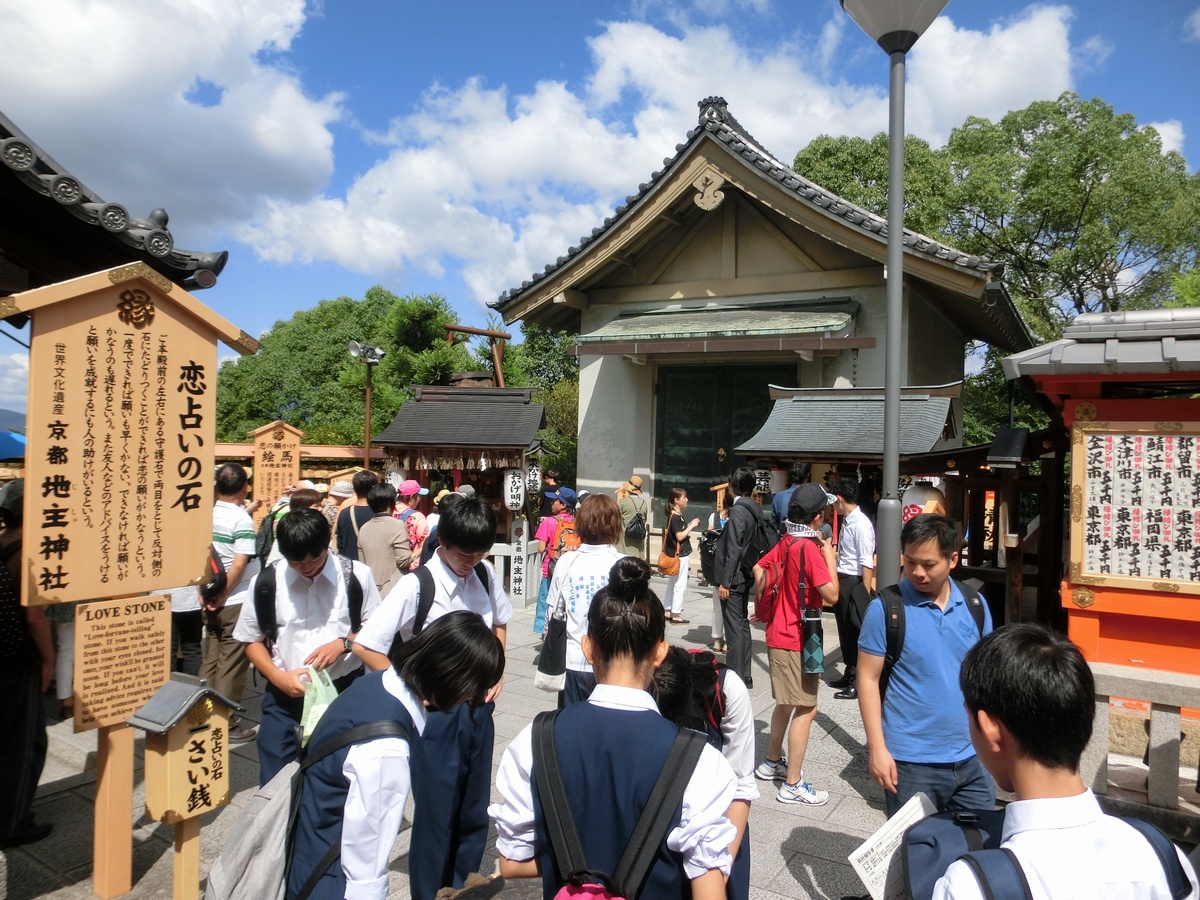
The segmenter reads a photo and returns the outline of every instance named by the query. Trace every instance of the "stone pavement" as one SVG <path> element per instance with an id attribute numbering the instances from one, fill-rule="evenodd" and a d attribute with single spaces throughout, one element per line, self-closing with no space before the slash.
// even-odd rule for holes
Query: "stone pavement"
<path id="1" fill-rule="evenodd" d="M 752 842 L 752 898 L 839 898 L 864 892 L 845 857 L 884 821 L 881 790 L 872 784 L 867 773 L 863 731 L 856 702 L 833 700 L 833 690 L 824 685 L 804 767 L 805 778 L 831 793 L 827 805 L 815 808 L 777 803 L 772 786 L 761 782 L 762 797 L 753 804 L 750 819 Z M 34 810 L 40 819 L 54 823 L 54 833 L 42 842 L 0 853 L 0 899 L 21 900 L 38 897 L 72 900 L 92 897 L 92 857 L 96 732 L 74 733 L 72 723 L 54 720 L 50 730 L 49 755 Z M 532 633 L 533 608 L 517 609 L 508 634 L 509 653 L 504 690 L 497 703 L 495 765 L 506 745 L 539 711 L 554 707 L 554 696 L 534 688 L 532 679 L 539 638 Z M 142 742 L 139 736 L 135 753 L 133 884 L 130 898 L 171 898 L 173 828 L 146 818 L 141 780 Z M 230 806 L 203 817 L 201 876 L 219 853 L 238 811 L 257 785 L 257 758 L 254 743 L 234 746 L 231 776 L 234 793 Z M 711 644 L 711 588 L 699 588 L 692 579 L 684 612 L 691 625 L 668 625 L 668 639 L 689 648 Z M 764 756 L 772 707 L 761 626 L 755 628 L 754 702 L 759 760 Z M 410 834 L 406 823 L 393 851 L 389 897 L 408 898 L 406 859 Z M 840 663 L 833 617 L 825 616 L 826 660 Z M 257 720 L 262 685 L 252 679 L 245 700 L 250 719 Z M 483 871 L 493 871 L 495 863 L 490 844 Z M 666 579 L 655 578 L 652 586 L 661 597 Z M 825 678 L 836 678 L 841 668 L 835 664 Z"/>

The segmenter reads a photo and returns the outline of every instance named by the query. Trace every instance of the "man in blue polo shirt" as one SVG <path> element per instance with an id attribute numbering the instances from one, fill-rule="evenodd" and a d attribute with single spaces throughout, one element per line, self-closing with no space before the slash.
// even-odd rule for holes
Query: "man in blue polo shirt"
<path id="1" fill-rule="evenodd" d="M 925 792 L 941 812 L 947 809 L 995 809 L 995 784 L 974 753 L 958 675 L 966 653 L 980 639 L 980 631 L 958 585 L 950 578 L 961 544 L 956 526 L 943 516 L 923 514 L 906 523 L 901 534 L 903 577 L 899 583 L 905 618 L 903 646 L 881 698 L 880 681 L 887 649 L 884 606 L 880 597 L 871 601 L 859 635 L 857 681 L 860 709 L 866 732 L 871 778 L 885 790 L 885 808 L 889 817 L 918 791 Z M 991 616 L 984 602 L 984 635 L 992 630 Z"/>

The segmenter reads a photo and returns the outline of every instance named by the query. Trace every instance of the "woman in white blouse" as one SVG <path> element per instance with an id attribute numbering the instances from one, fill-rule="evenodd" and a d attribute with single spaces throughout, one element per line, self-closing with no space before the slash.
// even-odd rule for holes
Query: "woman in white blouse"
<path id="1" fill-rule="evenodd" d="M 547 607 L 551 614 L 564 604 L 567 621 L 566 675 L 564 689 L 560 694 L 559 707 L 587 700 L 596 683 L 591 665 L 583 654 L 582 641 L 587 629 L 587 615 L 595 594 L 607 584 L 611 567 L 624 555 L 616 546 L 622 532 L 622 520 L 616 501 L 606 494 L 587 494 L 576 512 L 575 527 L 581 541 L 580 547 L 563 555 L 556 565 L 547 597 Z"/>

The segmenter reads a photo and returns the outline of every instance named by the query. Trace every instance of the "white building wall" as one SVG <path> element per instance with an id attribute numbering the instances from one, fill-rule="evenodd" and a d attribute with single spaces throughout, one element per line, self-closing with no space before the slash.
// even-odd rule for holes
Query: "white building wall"
<path id="1" fill-rule="evenodd" d="M 643 479 L 645 492 L 650 493 L 654 451 L 653 365 L 637 365 L 620 356 L 580 356 L 578 480 L 577 489 L 612 493 L 634 473 Z"/>

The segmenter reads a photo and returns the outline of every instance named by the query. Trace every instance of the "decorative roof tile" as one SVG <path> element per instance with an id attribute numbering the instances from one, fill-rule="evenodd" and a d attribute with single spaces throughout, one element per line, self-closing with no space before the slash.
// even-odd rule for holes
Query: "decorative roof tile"
<path id="1" fill-rule="evenodd" d="M 66 170 L 0 112 L 0 194 L 21 221 L 8 223 L 12 229 L 30 226 L 29 219 L 37 219 L 33 235 L 25 235 L 25 249 L 57 240 L 61 251 L 41 259 L 51 281 L 63 280 L 126 262 L 142 261 L 189 291 L 213 286 L 227 261 L 228 251 L 210 252 L 179 250 L 174 245 L 165 209 L 156 209 L 145 218 L 132 217 L 121 204 L 104 201 Z M 20 234 L 6 239 L 3 250 L 9 261 L 28 269 L 36 267 L 21 258 Z M 72 236 L 65 235 L 72 227 L 72 219 L 57 216 L 55 204 L 78 220 L 96 228 L 94 235 L 76 230 Z M 69 244 L 86 242 L 88 253 L 72 254 Z"/>

